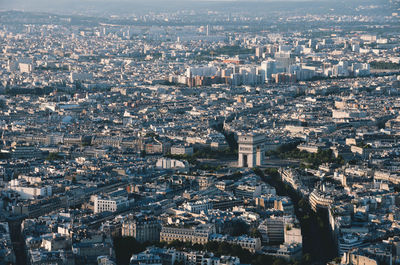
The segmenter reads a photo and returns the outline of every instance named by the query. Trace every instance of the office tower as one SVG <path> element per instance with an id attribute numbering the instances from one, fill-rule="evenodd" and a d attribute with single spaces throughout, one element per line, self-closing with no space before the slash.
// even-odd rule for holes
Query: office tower
<path id="1" fill-rule="evenodd" d="M 265 81 L 271 80 L 272 74 L 275 74 L 276 72 L 276 61 L 274 60 L 270 60 L 262 62 L 261 67 L 261 71 Z"/>

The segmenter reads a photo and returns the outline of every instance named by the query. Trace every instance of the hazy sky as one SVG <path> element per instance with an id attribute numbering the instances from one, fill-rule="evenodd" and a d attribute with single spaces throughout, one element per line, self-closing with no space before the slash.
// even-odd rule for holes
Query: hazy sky
<path id="1" fill-rule="evenodd" d="M 127 4 L 131 5 L 133 4 L 137 4 L 141 5 L 146 4 L 169 5 L 174 4 L 183 4 L 183 5 L 196 3 L 197 2 L 201 2 L 205 3 L 210 2 L 269 2 L 273 1 L 280 2 L 283 0 L 0 0 L 0 8 L 16 8 L 39 7 L 57 7 L 67 5 L 71 7 L 77 7 L 81 5 L 86 5 L 90 4 L 99 5 L 113 5 L 111 6 Z M 291 1 L 310 1 L 308 0 L 288 0 Z M 316 2 L 319 1 L 325 1 L 323 0 L 311 0 Z"/>
<path id="2" fill-rule="evenodd" d="M 100 14 L 104 15 L 115 14 L 126 14 L 139 13 L 149 11 L 174 11 L 182 8 L 186 9 L 191 8 L 195 9 L 202 8 L 212 8 L 217 7 L 222 11 L 229 5 L 230 8 L 237 6 L 239 10 L 243 7 L 257 7 L 259 12 L 263 8 L 267 8 L 266 3 L 274 2 L 275 6 L 279 5 L 286 9 L 304 8 L 304 6 L 299 6 L 299 2 L 307 1 L 310 7 L 314 7 L 313 2 L 319 5 L 322 3 L 329 5 L 335 5 L 338 3 L 344 6 L 353 4 L 356 2 L 361 4 L 387 2 L 390 0 L 0 0 L 0 10 L 9 10 L 13 9 L 27 11 L 42 11 L 68 15 L 72 13 L 85 14 Z M 256 5 L 258 3 L 264 5 L 262 8 Z M 293 2 L 292 5 L 286 3 Z"/>
<path id="3" fill-rule="evenodd" d="M 218 2 L 269 2 L 274 0 L 197 0 L 0 0 L 0 9 L 4 10 L 13 9 L 28 11 L 57 11 L 61 13 L 65 12 L 69 12 L 72 10 L 82 11 L 86 9 L 91 9 L 99 11 L 104 10 L 121 8 L 136 9 L 146 8 L 147 9 L 156 8 L 156 9 L 165 7 L 172 8 L 177 8 L 182 7 L 187 8 L 191 6 L 214 4 Z M 302 0 L 291 0 L 294 1 L 304 1 Z M 313 0 L 317 2 L 322 0 Z M 276 1 L 282 1 L 280 0 L 275 0 Z"/>

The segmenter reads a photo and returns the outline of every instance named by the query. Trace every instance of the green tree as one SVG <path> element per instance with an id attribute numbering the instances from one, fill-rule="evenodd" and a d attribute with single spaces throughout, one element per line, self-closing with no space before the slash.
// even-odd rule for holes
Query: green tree
<path id="1" fill-rule="evenodd" d="M 238 236 L 242 235 L 247 234 L 249 230 L 249 226 L 244 221 L 240 220 L 235 220 L 231 222 L 231 228 L 230 235 L 234 236 Z"/>
<path id="2" fill-rule="evenodd" d="M 311 254 L 309 253 L 305 253 L 302 258 L 302 263 L 305 264 L 310 264 L 312 260 Z"/>
<path id="3" fill-rule="evenodd" d="M 50 152 L 46 159 L 47 160 L 51 161 L 63 159 L 62 158 L 59 154 L 60 153 Z"/>
<path id="4" fill-rule="evenodd" d="M 264 173 L 259 167 L 255 167 L 254 169 L 253 167 L 253 171 L 254 173 L 262 178 L 266 177 L 265 176 Z"/>
<path id="5" fill-rule="evenodd" d="M 277 259 L 271 264 L 274 265 L 286 265 L 289 263 L 285 260 L 281 259 Z"/>
<path id="6" fill-rule="evenodd" d="M 255 228 L 252 228 L 250 229 L 249 236 L 256 238 L 261 238 L 262 235 L 261 234 L 258 230 L 258 229 L 254 227 Z"/>
<path id="7" fill-rule="evenodd" d="M 116 256 L 116 260 L 117 264 L 129 264 L 130 257 L 134 254 L 140 253 L 146 249 L 146 245 L 144 244 L 139 243 L 134 237 L 115 237 L 114 240 L 114 247 Z"/>
<path id="8" fill-rule="evenodd" d="M 222 242 L 218 247 L 218 253 L 225 255 L 229 255 L 231 252 L 231 245 L 225 242 Z"/>

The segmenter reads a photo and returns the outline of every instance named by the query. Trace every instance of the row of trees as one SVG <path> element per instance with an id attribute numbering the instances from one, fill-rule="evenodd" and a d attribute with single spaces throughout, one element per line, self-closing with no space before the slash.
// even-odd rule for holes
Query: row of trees
<path id="1" fill-rule="evenodd" d="M 340 156 L 336 158 L 333 153 L 332 149 L 324 149 L 326 150 L 319 149 L 317 153 L 310 153 L 305 151 L 301 151 L 296 147 L 302 142 L 295 142 L 282 145 L 275 150 L 269 151 L 268 150 L 267 155 L 274 156 L 283 159 L 297 159 L 302 161 L 302 166 L 317 169 L 322 163 L 335 163 L 341 165 L 345 163 L 344 159 Z"/>
<path id="2" fill-rule="evenodd" d="M 370 63 L 371 68 L 374 69 L 392 70 L 400 70 L 400 65 L 399 63 L 385 62 L 374 61 Z"/>
<path id="3" fill-rule="evenodd" d="M 253 54 L 254 52 L 254 50 L 253 49 L 243 48 L 239 46 L 223 46 L 225 47 L 220 47 L 210 51 L 203 52 L 202 55 L 210 55 L 214 56 L 223 55 L 233 56 L 243 54 Z"/>
<path id="4" fill-rule="evenodd" d="M 240 258 L 241 263 L 257 265 L 263 265 L 267 264 L 276 265 L 292 265 L 309 264 L 310 260 L 307 255 L 302 261 L 289 261 L 271 256 L 260 254 L 254 254 L 243 248 L 238 245 L 230 244 L 223 242 L 219 242 L 211 241 L 203 245 L 199 244 L 192 244 L 188 242 L 174 241 L 169 243 L 163 242 L 152 242 L 140 243 L 132 237 L 114 237 L 114 245 L 116 256 L 116 261 L 118 265 L 128 265 L 130 258 L 133 254 L 137 254 L 145 250 L 147 247 L 152 246 L 164 248 L 173 248 L 179 250 L 190 250 L 211 252 L 215 255 L 219 257 L 223 255 L 228 256 L 235 256 Z"/>
<path id="5" fill-rule="evenodd" d="M 47 95 L 51 93 L 54 89 L 55 88 L 47 87 L 42 88 L 40 87 L 36 87 L 32 89 L 26 88 L 14 87 L 12 88 L 6 87 L 4 91 L 4 94 L 12 96 L 19 95 L 25 95 L 23 94 L 32 95 Z"/>
<path id="6" fill-rule="evenodd" d="M 335 245 L 332 236 L 330 232 L 327 213 L 322 211 L 317 212 L 317 213 L 312 210 L 307 200 L 305 199 L 291 187 L 281 181 L 277 168 L 270 168 L 263 170 L 256 168 L 254 170 L 255 174 L 259 175 L 262 179 L 264 181 L 275 188 L 278 195 L 290 197 L 295 207 L 295 213 L 300 222 L 303 238 L 303 261 L 307 260 L 311 262 L 326 262 L 331 260 L 336 257 L 337 254 Z"/>
<path id="7" fill-rule="evenodd" d="M 327 221 L 326 214 L 320 212 L 316 213 L 312 211 L 307 201 L 304 199 L 289 186 L 281 181 L 277 168 L 271 168 L 264 170 L 258 168 L 254 168 L 254 172 L 262 178 L 266 182 L 276 188 L 278 195 L 290 197 L 295 205 L 295 212 L 300 222 L 303 236 L 303 250 L 304 254 L 302 260 L 298 261 L 290 261 L 260 254 L 253 254 L 237 245 L 231 245 L 226 243 L 210 242 L 204 245 L 193 244 L 186 242 L 174 241 L 170 243 L 162 242 L 155 242 L 139 243 L 132 237 L 118 237 L 114 238 L 114 243 L 116 254 L 117 264 L 129 264 L 129 260 L 132 255 L 144 251 L 148 246 L 152 245 L 160 247 L 172 247 L 178 250 L 192 250 L 213 252 L 216 256 L 225 255 L 235 256 L 239 257 L 242 263 L 255 264 L 291 265 L 300 264 L 310 264 L 314 262 L 328 261 L 333 259 L 336 255 L 335 246 L 331 237 Z M 232 235 L 236 236 L 246 234 L 253 236 L 257 236 L 255 232 L 246 225 L 238 221 L 232 224 Z"/>
<path id="8" fill-rule="evenodd" d="M 47 155 L 46 160 L 52 161 L 56 160 L 60 160 L 64 158 L 58 153 L 54 152 L 50 152 L 48 156 Z"/>
<path id="9" fill-rule="evenodd" d="M 205 169 L 216 169 L 208 165 L 201 165 L 197 159 L 211 159 L 232 158 L 236 158 L 238 153 L 238 144 L 235 138 L 234 133 L 230 133 L 225 131 L 222 124 L 213 127 L 214 129 L 223 134 L 228 145 L 228 147 L 222 150 L 218 149 L 212 149 L 211 147 L 207 147 L 195 148 L 193 155 L 175 155 L 169 154 L 165 157 L 182 160 L 186 160 L 191 164 L 201 167 Z M 150 134 L 148 135 L 153 137 L 155 136 Z"/>
<path id="10" fill-rule="evenodd" d="M 165 156 L 172 158 L 182 159 L 195 162 L 195 159 L 217 159 L 223 157 L 233 157 L 236 155 L 229 149 L 231 148 L 226 148 L 222 150 L 216 149 L 212 149 L 209 147 L 205 147 L 200 149 L 195 149 L 194 153 L 191 155 L 176 155 L 168 154 Z"/>

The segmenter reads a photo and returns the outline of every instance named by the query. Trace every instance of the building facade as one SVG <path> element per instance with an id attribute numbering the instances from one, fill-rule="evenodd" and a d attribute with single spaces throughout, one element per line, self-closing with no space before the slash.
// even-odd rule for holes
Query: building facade
<path id="1" fill-rule="evenodd" d="M 160 239 L 161 226 L 159 222 L 156 218 L 152 217 L 144 217 L 140 218 L 136 218 L 132 220 L 125 221 L 122 225 L 122 231 L 121 229 L 122 236 L 127 236 L 134 237 L 137 241 L 141 243 L 148 242 L 152 242 L 159 241 Z"/>
<path id="2" fill-rule="evenodd" d="M 254 134 L 250 134 L 248 135 L 240 135 L 238 140 L 239 148 L 238 163 L 238 167 L 246 167 L 251 168 L 256 166 L 260 166 L 263 164 L 265 156 L 265 146 L 264 148 L 265 139 L 264 135 Z"/>
<path id="3" fill-rule="evenodd" d="M 160 241 L 171 242 L 176 240 L 184 242 L 190 242 L 193 244 L 206 244 L 208 241 L 211 234 L 215 233 L 215 226 L 212 224 L 200 225 L 194 227 L 185 227 L 163 226 L 160 235 Z"/>

